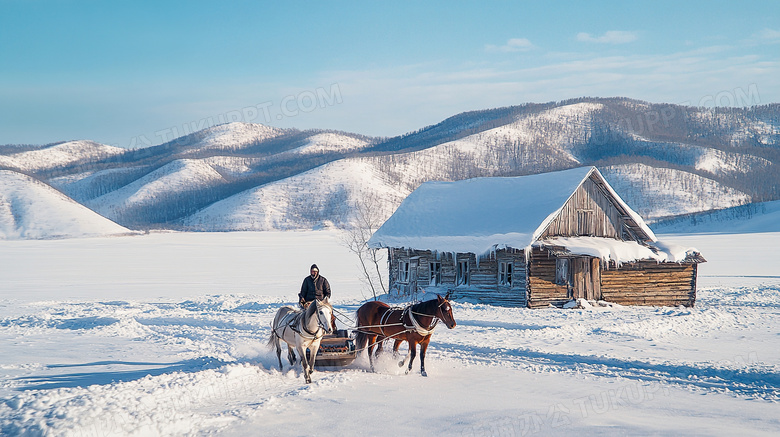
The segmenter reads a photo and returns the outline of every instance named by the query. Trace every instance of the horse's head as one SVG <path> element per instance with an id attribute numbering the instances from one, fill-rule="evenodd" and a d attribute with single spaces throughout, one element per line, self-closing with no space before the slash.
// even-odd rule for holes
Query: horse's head
<path id="1" fill-rule="evenodd" d="M 322 300 L 315 300 L 316 304 L 316 309 L 318 321 L 319 326 L 325 330 L 329 335 L 333 331 L 331 323 L 333 311 L 333 308 L 329 301 L 327 297 Z"/>
<path id="2" fill-rule="evenodd" d="M 437 295 L 437 304 L 436 317 L 443 321 L 450 330 L 456 326 L 456 322 L 452 313 L 452 308 L 448 299 L 451 293 L 448 293 L 446 298 L 439 295 Z"/>

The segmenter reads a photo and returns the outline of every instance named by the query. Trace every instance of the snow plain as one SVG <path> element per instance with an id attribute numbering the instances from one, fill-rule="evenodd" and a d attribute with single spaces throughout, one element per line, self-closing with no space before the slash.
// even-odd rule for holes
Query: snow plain
<path id="1" fill-rule="evenodd" d="M 368 372 L 365 356 L 346 368 L 315 371 L 312 385 L 304 385 L 299 370 L 278 370 L 275 357 L 265 347 L 271 318 L 279 306 L 292 302 L 310 263 L 316 262 L 333 286 L 336 309 L 350 315 L 369 294 L 359 280 L 357 262 L 340 243 L 337 231 L 310 232 L 154 233 L 148 235 L 61 240 L 13 240 L 0 243 L 0 264 L 4 280 L 0 295 L 0 434 L 5 435 L 380 435 L 421 434 L 469 436 L 494 435 L 775 435 L 780 433 L 780 297 L 780 232 L 725 235 L 661 235 L 660 239 L 699 248 L 708 261 L 700 266 L 699 291 L 696 308 L 640 307 L 599 307 L 565 310 L 534 310 L 455 303 L 456 329 L 435 331 L 426 362 L 429 378 L 420 377 L 418 361 L 412 374 L 404 375 L 389 356 L 380 360 L 377 373 Z"/>

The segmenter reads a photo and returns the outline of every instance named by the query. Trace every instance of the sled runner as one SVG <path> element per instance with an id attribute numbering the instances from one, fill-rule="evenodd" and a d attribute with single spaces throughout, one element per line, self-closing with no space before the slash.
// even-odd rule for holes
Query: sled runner
<path id="1" fill-rule="evenodd" d="M 315 367 L 339 367 L 349 365 L 355 360 L 357 353 L 354 340 L 350 335 L 349 330 L 336 330 L 333 334 L 324 335 L 320 343 L 320 346 L 316 356 Z"/>

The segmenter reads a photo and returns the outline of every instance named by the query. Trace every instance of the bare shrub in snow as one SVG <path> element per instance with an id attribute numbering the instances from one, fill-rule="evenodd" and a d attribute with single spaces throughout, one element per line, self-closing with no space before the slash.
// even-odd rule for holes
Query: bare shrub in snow
<path id="1" fill-rule="evenodd" d="M 387 217 L 381 210 L 386 206 L 376 194 L 369 194 L 360 197 L 351 204 L 353 215 L 353 221 L 345 227 L 342 239 L 343 244 L 353 253 L 357 255 L 364 282 L 370 287 L 375 301 L 379 291 L 384 295 L 387 291 L 380 270 L 380 264 L 384 257 L 379 250 L 368 246 L 368 242 L 372 235 L 382 224 Z"/>

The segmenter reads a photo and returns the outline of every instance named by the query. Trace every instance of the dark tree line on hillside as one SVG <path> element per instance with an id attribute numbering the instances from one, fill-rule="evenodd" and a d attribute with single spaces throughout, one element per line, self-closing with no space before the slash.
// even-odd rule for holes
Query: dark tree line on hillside
<path id="1" fill-rule="evenodd" d="M 14 144 L 0 145 L 0 155 L 7 155 L 42 149 L 64 143 L 65 142 L 57 142 L 43 145 L 19 144 Z"/>
<path id="2" fill-rule="evenodd" d="M 752 203 L 714 211 L 707 211 L 689 214 L 685 214 L 657 221 L 651 225 L 655 232 L 663 233 L 666 230 L 673 229 L 679 226 L 693 226 L 710 223 L 717 223 L 744 220 L 766 213 L 766 206 L 762 203 Z"/>
<path id="3" fill-rule="evenodd" d="M 504 125 L 513 121 L 520 115 L 554 107 L 552 103 L 544 104 L 532 104 L 528 104 L 487 110 L 466 112 L 449 118 L 437 124 L 425 127 L 409 133 L 380 141 L 370 152 L 377 154 L 404 152 L 409 152 L 426 149 L 447 142 L 452 141 Z"/>
<path id="4" fill-rule="evenodd" d="M 267 163 L 252 170 L 255 170 L 246 176 L 229 180 L 224 180 L 209 187 L 186 191 L 167 192 L 159 195 L 151 202 L 128 209 L 121 214 L 117 221 L 121 224 L 136 229 L 142 229 L 150 227 L 169 227 L 179 220 L 192 214 L 218 201 L 252 188 L 278 181 L 287 177 L 310 170 L 331 161 L 330 156 L 321 156 L 313 155 L 305 161 L 299 161 L 291 159 Z"/>

